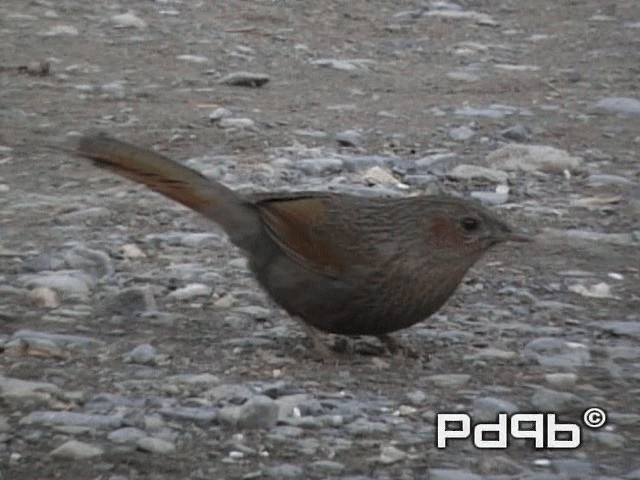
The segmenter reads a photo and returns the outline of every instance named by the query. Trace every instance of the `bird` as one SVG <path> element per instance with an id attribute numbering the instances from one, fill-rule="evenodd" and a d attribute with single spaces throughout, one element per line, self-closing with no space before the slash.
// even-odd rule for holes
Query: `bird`
<path id="1" fill-rule="evenodd" d="M 349 336 L 365 335 L 376 336 L 394 353 L 399 345 L 389 334 L 423 321 L 439 310 L 454 292 L 468 270 L 491 248 L 504 242 L 528 242 L 530 238 L 475 201 L 444 195 L 422 195 L 392 198 L 364 196 L 328 191 L 279 192 L 242 194 L 221 183 L 154 151 L 99 133 L 90 133 L 80 136 L 75 153 L 114 173 L 139 183 L 190 208 L 219 225 L 226 233 L 231 242 L 242 250 L 248 259 L 248 265 L 258 282 L 271 298 L 301 324 L 310 339 L 314 350 L 324 356 L 328 351 L 316 331 Z"/>

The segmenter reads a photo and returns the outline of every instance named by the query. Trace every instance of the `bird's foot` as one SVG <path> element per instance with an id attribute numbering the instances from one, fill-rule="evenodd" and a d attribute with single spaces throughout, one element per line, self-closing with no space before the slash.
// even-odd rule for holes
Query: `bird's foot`
<path id="1" fill-rule="evenodd" d="M 377 335 L 377 337 L 382 343 L 388 352 L 392 355 L 400 355 L 409 358 L 414 358 L 412 359 L 420 358 L 420 354 L 408 345 L 403 344 L 394 338 L 387 334 Z"/>

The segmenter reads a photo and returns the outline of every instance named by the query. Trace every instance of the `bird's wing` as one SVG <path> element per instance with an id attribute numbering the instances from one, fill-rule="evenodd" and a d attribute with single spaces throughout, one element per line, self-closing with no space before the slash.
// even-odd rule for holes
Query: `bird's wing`
<path id="1" fill-rule="evenodd" d="M 349 235 L 336 219 L 331 217 L 330 201 L 326 195 L 318 194 L 295 194 L 288 196 L 264 197 L 256 202 L 262 219 L 270 236 L 290 258 L 310 269 L 326 276 L 336 277 L 343 273 L 349 262 L 347 249 L 351 246 L 356 236 Z"/>

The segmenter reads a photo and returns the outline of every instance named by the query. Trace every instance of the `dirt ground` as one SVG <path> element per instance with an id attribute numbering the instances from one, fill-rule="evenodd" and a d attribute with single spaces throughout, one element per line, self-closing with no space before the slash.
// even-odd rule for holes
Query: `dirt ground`
<path id="1" fill-rule="evenodd" d="M 283 2 L 91 1 L 2 0 L 0 8 L 0 343 L 5 346 L 20 329 L 87 335 L 104 343 L 96 347 L 65 350 L 65 356 L 0 354 L 0 376 L 47 382 L 79 395 L 35 404 L 0 398 L 0 479 L 285 478 L 482 478 L 640 478 L 640 246 L 640 116 L 598 110 L 593 103 L 605 97 L 640 98 L 640 3 L 636 1 L 460 1 L 461 11 L 485 14 L 460 18 L 432 15 L 434 4 L 373 1 Z M 100 130 L 198 165 L 232 186 L 312 188 L 344 175 L 344 184 L 357 184 L 363 171 L 344 167 L 309 175 L 294 168 L 299 155 L 386 156 L 403 168 L 390 169 L 401 182 L 416 161 L 436 153 L 452 152 L 457 163 L 486 165 L 486 155 L 508 142 L 503 130 L 525 124 L 528 137 L 522 143 L 552 146 L 584 159 L 573 171 L 510 172 L 510 202 L 498 208 L 503 216 L 541 239 L 530 247 L 509 245 L 496 249 L 471 270 L 455 296 L 432 319 L 395 336 L 426 354 L 422 359 L 358 354 L 322 365 L 307 356 L 299 327 L 265 297 L 241 263 L 241 254 L 221 237 L 214 247 L 194 248 L 143 239 L 169 232 L 220 232 L 184 209 L 64 152 L 81 131 Z M 171 375 L 205 373 L 217 376 L 222 384 L 253 386 L 285 381 L 287 391 L 320 400 L 326 415 L 339 397 L 363 408 L 354 414 L 386 428 L 357 433 L 342 427 L 304 428 L 298 437 L 276 441 L 274 432 L 165 420 L 175 435 L 173 452 L 161 455 L 109 443 L 104 431 L 27 424 L 22 419 L 34 410 L 81 411 L 93 395 L 106 392 L 146 399 L 139 418 L 153 414 L 155 399 L 168 397 L 184 406 L 203 392 L 166 387 Z M 580 411 L 596 405 L 611 413 L 605 436 L 587 435 L 578 450 L 542 451 L 516 442 L 503 451 L 482 451 L 463 441 L 443 450 L 434 448 L 434 417 L 437 412 L 472 411 L 476 397 L 505 398 L 524 411 L 535 411 L 534 393 L 542 388 L 569 392 L 577 403 L 562 413 L 566 421 L 580 422 Z M 64 298 L 61 306 L 50 310 L 30 302 L 22 278 L 32 257 L 61 249 L 71 242 L 108 253 L 116 271 L 95 283 L 86 299 Z M 113 288 L 152 285 L 161 317 L 145 316 L 118 322 L 97 307 Z M 558 369 L 528 360 L 524 347 L 539 337 L 555 337 L 586 348 L 590 357 L 575 368 Z M 493 186 L 485 181 L 454 179 L 446 173 L 454 164 L 436 165 L 430 172 L 439 188 L 464 194 Z M 62 459 L 49 453 L 71 437 L 103 447 L 102 455 L 86 459 Z M 178 283 L 203 282 L 215 288 L 211 297 L 186 303 L 166 296 Z M 151 368 L 123 361 L 123 354 L 147 342 L 167 357 Z M 259 88 L 224 85 L 218 80 L 234 71 L 264 72 L 271 80 Z M 220 106 L 254 123 L 246 128 L 222 128 L 208 116 Z M 261 315 L 230 314 L 219 305 L 226 294 L 234 299 L 233 307 L 262 306 Z M 509 106 L 516 114 L 465 116 L 459 109 Z M 434 375 L 469 374 L 467 383 L 451 386 L 434 383 Z M 559 371 L 576 375 L 574 385 L 553 386 L 545 379 Z M 340 146 L 335 136 L 349 130 L 359 132 L 357 146 Z M 583 239 L 560 233 L 577 230 L 625 236 Z M 181 264 L 209 273 L 205 279 L 180 277 Z M 576 292 L 575 285 L 606 285 L 606 295 Z M 129 259 L 119 249 L 135 243 L 146 257 Z M 386 445 L 405 452 L 396 462 L 382 459 Z M 348 70 L 318 64 L 321 59 L 348 60 Z M 464 125 L 475 133 L 462 141 L 450 133 Z M 629 323 L 629 332 L 605 326 L 612 321 Z M 425 398 L 406 400 L 417 389 Z"/>

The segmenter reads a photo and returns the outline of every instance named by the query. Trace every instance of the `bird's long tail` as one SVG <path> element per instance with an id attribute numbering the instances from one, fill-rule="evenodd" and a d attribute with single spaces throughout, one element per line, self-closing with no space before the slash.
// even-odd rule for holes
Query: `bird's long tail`
<path id="1" fill-rule="evenodd" d="M 196 211 L 220 225 L 236 245 L 245 248 L 262 229 L 258 212 L 253 205 L 242 196 L 218 182 L 208 178 L 196 171 L 155 152 L 100 134 L 82 136 L 76 152 L 82 156 L 96 161 L 99 165 L 120 175 L 145 185 L 151 189 L 168 197 Z"/>

